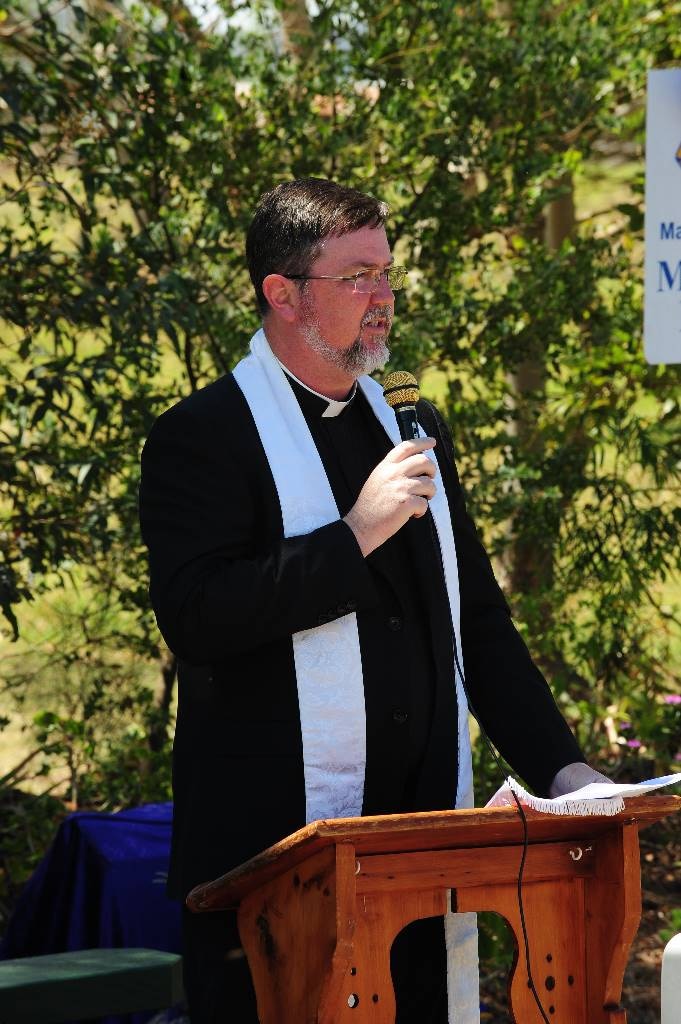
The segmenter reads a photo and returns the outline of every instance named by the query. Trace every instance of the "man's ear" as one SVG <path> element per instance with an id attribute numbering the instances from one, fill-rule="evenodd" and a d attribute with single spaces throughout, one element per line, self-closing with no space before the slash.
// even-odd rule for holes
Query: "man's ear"
<path id="1" fill-rule="evenodd" d="M 280 274 L 270 274 L 263 279 L 262 289 L 272 311 L 276 312 L 281 318 L 290 323 L 294 322 L 299 301 L 299 293 L 294 282 Z"/>

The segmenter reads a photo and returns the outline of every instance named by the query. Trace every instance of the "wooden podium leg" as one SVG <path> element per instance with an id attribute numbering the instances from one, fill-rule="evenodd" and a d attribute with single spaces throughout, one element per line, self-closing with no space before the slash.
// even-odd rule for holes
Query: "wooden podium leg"
<path id="1" fill-rule="evenodd" d="M 333 963 L 338 946 L 336 902 L 337 878 L 336 850 L 330 847 L 311 857 L 301 865 L 282 874 L 247 897 L 240 904 L 238 915 L 239 931 L 255 987 L 260 1024 L 315 1024 L 322 985 Z M 350 846 L 350 857 L 354 871 L 354 849 Z"/>
<path id="2" fill-rule="evenodd" d="M 623 978 L 631 945 L 639 925 L 641 914 L 640 868 L 638 829 L 637 825 L 626 825 L 598 839 L 596 844 L 597 856 L 595 876 L 586 880 L 586 952 L 588 966 L 588 1002 L 589 1022 L 596 1024 L 626 1024 L 626 1013 L 620 1006 Z"/>
<path id="3" fill-rule="evenodd" d="M 387 893 L 357 895 L 352 955 L 333 1001 L 324 1002 L 318 1024 L 395 1024 L 396 1005 L 390 966 L 390 949 L 395 938 L 412 920 L 445 914 L 447 910 L 447 891 L 443 889 L 438 891 Z"/>
<path id="4" fill-rule="evenodd" d="M 241 902 L 238 915 L 239 931 L 254 982 L 260 1024 L 395 1024 L 395 999 L 390 968 L 390 952 L 393 940 L 406 925 L 419 918 L 442 915 L 448 910 L 446 889 L 421 892 L 384 893 L 355 896 L 355 848 L 348 843 L 323 851 L 264 885 Z"/>
<path id="5" fill-rule="evenodd" d="M 553 1024 L 626 1024 L 626 1012 L 620 1004 L 623 977 L 630 949 L 640 918 L 640 871 L 637 826 L 628 825 L 593 840 L 591 855 L 595 857 L 594 873 L 581 878 L 528 882 L 523 885 L 523 904 L 529 943 L 533 981 L 545 1012 Z M 456 902 L 458 911 L 492 911 L 501 914 L 511 927 L 516 945 L 516 958 L 509 983 L 509 998 L 512 1020 L 521 1024 L 542 1024 L 542 1018 L 528 984 L 528 976 L 516 886 L 505 884 L 457 890 Z"/>
<path id="6" fill-rule="evenodd" d="M 595 1024 L 586 1014 L 585 946 L 583 916 L 584 904 L 584 880 L 579 878 L 530 883 L 523 886 L 523 906 L 529 941 L 532 978 L 544 1011 L 553 1024 Z M 492 911 L 501 914 L 510 926 L 516 946 L 516 954 L 509 980 L 509 1007 L 512 1020 L 518 1024 L 544 1024 L 529 984 L 516 887 L 507 885 L 457 890 L 456 907 L 458 911 Z"/>

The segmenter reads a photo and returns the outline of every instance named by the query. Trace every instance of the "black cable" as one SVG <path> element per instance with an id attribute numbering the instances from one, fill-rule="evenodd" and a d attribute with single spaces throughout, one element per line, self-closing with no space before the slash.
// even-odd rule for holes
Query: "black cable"
<path id="1" fill-rule="evenodd" d="M 523 807 L 516 793 L 511 789 L 523 826 L 523 846 L 517 884 L 518 906 L 519 910 L 528 976 L 528 984 L 540 1013 L 545 1024 L 551 1024 L 543 1007 L 532 976 L 529 942 L 525 918 L 522 894 L 522 881 L 529 845 L 529 836 L 527 820 Z M 458 656 L 458 646 L 455 631 L 452 631 L 454 656 L 456 668 L 460 677 L 470 712 L 478 725 L 480 732 L 505 782 L 506 771 L 498 754 L 490 740 L 473 706 Z"/>
<path id="2" fill-rule="evenodd" d="M 545 1024 L 551 1024 L 542 1004 L 529 961 L 529 942 L 525 920 L 525 912 L 522 903 L 522 876 L 529 846 L 529 838 L 525 813 L 516 794 L 511 790 L 522 824 L 522 853 L 518 870 L 518 911 L 520 915 L 520 926 L 522 930 L 522 939 L 525 950 L 525 963 L 527 967 L 527 986 L 535 998 L 535 1002 Z M 468 709 L 475 720 L 482 736 L 502 775 L 503 780 L 506 781 L 506 770 L 490 738 L 487 734 L 473 706 L 459 658 L 459 647 L 451 607 L 450 616 L 455 665 L 468 702 Z M 430 528 L 430 535 L 444 571 L 444 565 L 432 511 L 428 509 L 427 517 Z"/>
<path id="3" fill-rule="evenodd" d="M 545 1024 L 551 1024 L 542 1004 L 532 976 L 529 942 L 525 918 L 522 894 L 522 881 L 529 845 L 529 835 L 526 815 L 517 794 L 511 789 L 523 826 L 523 845 L 517 885 L 518 905 L 524 945 L 529 987 L 542 1018 Z M 506 778 L 506 771 L 473 706 L 459 659 L 456 633 L 450 607 L 450 621 L 456 670 L 458 671 L 470 711 L 479 727 L 480 732 L 500 771 L 504 782 Z M 432 511 L 429 507 L 427 514 L 432 541 L 444 572 L 444 564 L 437 531 Z M 438 430 L 442 438 L 442 433 Z"/>

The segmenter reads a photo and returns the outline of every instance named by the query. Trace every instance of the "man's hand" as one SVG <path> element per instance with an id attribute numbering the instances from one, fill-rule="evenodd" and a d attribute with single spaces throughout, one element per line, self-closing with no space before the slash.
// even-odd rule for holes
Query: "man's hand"
<path id="1" fill-rule="evenodd" d="M 372 472 L 363 487 L 355 504 L 343 519 L 352 530 L 365 557 L 391 537 L 412 517 L 422 517 L 427 511 L 429 499 L 434 496 L 436 489 L 434 480 L 437 470 L 433 461 L 424 453 L 434 447 L 436 442 L 432 437 L 410 441 L 404 441 L 391 450 Z"/>
<path id="2" fill-rule="evenodd" d="M 549 790 L 549 797 L 552 799 L 574 791 L 592 783 L 613 783 L 610 779 L 583 762 L 574 762 L 564 767 L 556 774 Z"/>

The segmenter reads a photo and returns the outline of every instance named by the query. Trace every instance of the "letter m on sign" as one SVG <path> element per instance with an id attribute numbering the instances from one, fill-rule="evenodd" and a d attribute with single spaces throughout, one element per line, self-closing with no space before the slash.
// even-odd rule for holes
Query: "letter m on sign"
<path id="1" fill-rule="evenodd" d="M 667 260 L 658 260 L 659 273 L 658 280 L 658 292 L 666 290 L 673 290 L 678 277 L 678 283 L 677 288 L 681 292 L 681 259 L 677 264 L 672 274 Z"/>

